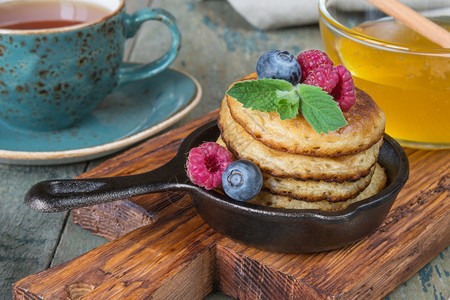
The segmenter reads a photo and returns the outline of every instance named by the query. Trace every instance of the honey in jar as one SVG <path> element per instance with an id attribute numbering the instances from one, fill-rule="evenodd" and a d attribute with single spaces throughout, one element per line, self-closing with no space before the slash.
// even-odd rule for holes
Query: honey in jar
<path id="1" fill-rule="evenodd" d="M 384 112 L 386 116 L 386 132 L 395 138 L 403 145 L 421 148 L 450 148 L 450 49 L 443 49 L 410 29 L 401 23 L 391 19 L 386 19 L 362 24 L 352 29 L 362 34 L 356 38 L 351 36 L 336 36 L 321 24 L 321 30 L 326 50 L 332 60 L 337 64 L 344 64 L 351 71 L 356 86 L 370 94 Z M 438 19 L 433 21 L 450 31 L 450 22 Z M 385 47 L 388 41 L 389 48 Z M 370 41 L 365 36 L 370 37 Z"/>

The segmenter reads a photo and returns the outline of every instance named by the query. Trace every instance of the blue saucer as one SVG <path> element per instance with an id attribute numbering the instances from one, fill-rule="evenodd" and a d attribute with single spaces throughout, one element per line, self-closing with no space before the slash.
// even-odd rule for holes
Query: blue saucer
<path id="1" fill-rule="evenodd" d="M 110 154 L 151 136 L 179 120 L 195 107 L 200 101 L 202 90 L 197 80 L 190 75 L 170 68 L 161 73 L 149 78 L 134 82 L 122 87 L 111 94 L 87 117 L 74 126 L 67 129 L 47 132 L 35 132 L 14 128 L 0 121 L 0 162 L 9 164 L 38 165 L 72 163 L 96 158 Z"/>

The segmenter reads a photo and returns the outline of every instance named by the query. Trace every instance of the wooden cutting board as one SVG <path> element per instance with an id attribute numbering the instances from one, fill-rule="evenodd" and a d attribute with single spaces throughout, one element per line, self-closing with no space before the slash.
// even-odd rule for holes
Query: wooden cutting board
<path id="1" fill-rule="evenodd" d="M 27 277 L 14 284 L 15 299 L 116 299 L 121 298 L 144 299 L 201 299 L 214 290 L 219 289 L 234 298 L 248 299 L 376 299 L 385 296 L 415 273 L 450 244 L 450 202 L 448 198 L 449 185 L 450 151 L 428 151 L 407 149 L 411 169 L 410 178 L 384 222 L 373 234 L 355 244 L 342 249 L 321 253 L 301 255 L 273 253 L 251 248 L 222 236 L 209 227 L 197 214 L 188 195 L 181 193 L 165 193 L 142 196 L 74 211 L 74 222 L 112 241 L 81 256 L 65 263 Z M 199 119 L 146 142 L 78 177 L 80 178 L 125 175 L 145 172 L 162 165 L 172 157 L 184 137 L 199 126 L 215 118 L 217 110 Z"/>

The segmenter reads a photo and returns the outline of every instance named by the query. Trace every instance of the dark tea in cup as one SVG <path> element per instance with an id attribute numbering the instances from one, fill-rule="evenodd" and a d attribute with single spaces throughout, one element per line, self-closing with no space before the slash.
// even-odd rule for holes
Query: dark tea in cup
<path id="1" fill-rule="evenodd" d="M 0 3 L 0 28 L 5 29 L 27 30 L 56 28 L 76 25 L 82 23 L 98 20 L 112 12 L 106 8 L 89 2 L 71 1 L 48 0 L 46 1 L 12 1 Z"/>

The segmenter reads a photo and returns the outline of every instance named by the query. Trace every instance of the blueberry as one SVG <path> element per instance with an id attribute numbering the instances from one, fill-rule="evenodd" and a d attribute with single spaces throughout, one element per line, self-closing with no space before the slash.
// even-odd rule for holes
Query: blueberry
<path id="1" fill-rule="evenodd" d="M 274 51 L 269 51 L 262 55 L 258 61 L 256 69 L 258 78 L 260 79 L 265 78 L 281 79 L 289 82 L 294 85 L 298 84 L 301 78 L 301 68 L 297 60 L 287 51 L 276 50 Z"/>
<path id="2" fill-rule="evenodd" d="M 262 174 L 259 168 L 252 162 L 248 160 L 236 160 L 227 167 L 222 175 L 222 185 L 225 192 L 228 196 L 238 201 L 249 201 L 257 195 L 261 189 L 263 182 Z"/>

